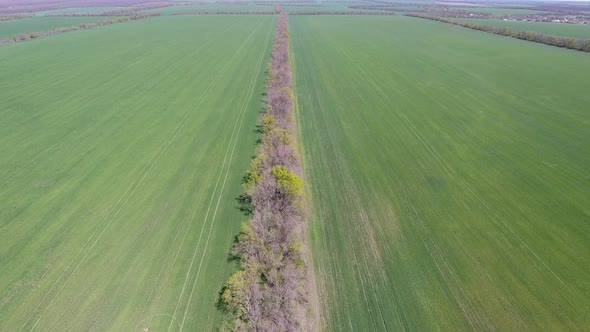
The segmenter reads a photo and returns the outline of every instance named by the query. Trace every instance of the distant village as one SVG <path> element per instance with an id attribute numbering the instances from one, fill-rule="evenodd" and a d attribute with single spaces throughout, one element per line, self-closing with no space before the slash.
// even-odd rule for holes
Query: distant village
<path id="1" fill-rule="evenodd" d="M 567 12 L 526 14 L 511 14 L 497 15 L 490 13 L 472 11 L 444 6 L 439 5 L 435 6 L 427 5 L 421 5 L 422 9 L 427 13 L 431 15 L 435 15 L 443 17 L 456 18 L 492 19 L 496 19 L 510 21 L 544 22 L 575 24 L 590 24 L 590 14 L 586 15 L 571 12 Z"/>
<path id="2" fill-rule="evenodd" d="M 504 15 L 498 18 L 509 21 L 518 21 L 541 22 L 565 23 L 570 24 L 590 24 L 590 16 L 578 15 L 569 15 L 535 14 L 531 14 L 527 15 Z"/>

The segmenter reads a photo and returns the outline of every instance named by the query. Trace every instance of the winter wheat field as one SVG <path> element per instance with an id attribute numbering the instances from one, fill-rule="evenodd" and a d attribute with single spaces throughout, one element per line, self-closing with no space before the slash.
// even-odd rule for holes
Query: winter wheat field
<path id="1" fill-rule="evenodd" d="M 342 1 L 223 2 L 124 0 L 0 0 L 0 331 L 590 331 L 590 2 L 518 2 Z"/>

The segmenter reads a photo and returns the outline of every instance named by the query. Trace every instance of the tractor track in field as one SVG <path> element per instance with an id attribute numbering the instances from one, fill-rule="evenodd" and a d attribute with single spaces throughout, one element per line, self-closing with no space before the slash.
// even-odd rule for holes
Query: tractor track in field
<path id="1" fill-rule="evenodd" d="M 238 141 L 239 133 L 240 133 L 247 108 L 252 98 L 259 75 L 260 77 L 261 65 L 270 40 L 270 33 L 273 29 L 269 29 L 269 34 L 266 39 L 267 40 L 259 58 L 254 75 L 251 80 L 246 98 L 243 103 L 240 111 L 241 117 L 231 152 L 223 183 L 221 189 L 211 221 L 209 231 L 205 245 L 193 284 L 180 327 L 180 331 L 182 331 L 187 313 L 192 299 L 193 294 L 201 269 L 213 227 L 214 222 L 217 214 L 222 195 L 229 173 L 230 168 L 233 158 L 235 149 Z"/>
<path id="2" fill-rule="evenodd" d="M 33 158 L 10 174 L 7 175 L 7 180 L 13 179 L 14 177 L 27 170 L 27 168 L 39 159 L 57 150 L 68 141 L 79 139 L 84 136 L 84 134 L 94 128 L 98 127 L 99 123 L 99 120 L 104 119 L 123 108 L 121 105 L 117 105 L 108 112 L 101 112 L 98 118 L 93 121 L 92 124 L 80 132 L 76 135 L 77 129 L 64 136 L 62 140 L 42 151 L 36 154 Z M 206 50 L 212 44 L 216 42 L 213 39 L 203 44 L 199 49 L 192 53 L 188 53 L 179 60 L 177 62 L 179 68 L 183 62 L 182 59 L 187 59 L 195 56 Z M 175 71 L 169 70 L 164 77 L 159 77 L 159 79 L 150 81 L 153 82 L 150 87 L 154 86 L 165 77 L 173 76 L 174 72 Z M 224 32 L 229 30 L 238 23 L 235 22 L 230 24 L 225 28 Z M 127 88 L 130 92 L 134 86 L 128 86 Z M 29 118 L 23 121 L 24 124 L 31 119 Z M 95 86 L 103 85 L 107 82 L 103 82 Z M 125 75 L 122 71 L 119 75 Z"/>
<path id="3" fill-rule="evenodd" d="M 97 234 L 101 227 L 100 225 L 91 235 L 85 244 L 74 258 L 69 264 L 39 303 L 31 313 L 18 331 L 22 331 L 28 324 L 32 317 L 39 309 L 56 286 L 95 236 L 96 238 L 90 247 L 65 280 L 64 283 L 49 303 L 41 313 L 31 329 L 34 330 L 46 312 L 48 310 L 72 277 L 99 241 L 110 224 L 133 195 L 175 139 L 186 123 L 189 117 L 209 94 L 220 78 L 227 70 L 245 44 L 244 42 L 241 47 L 231 57 L 223 68 L 221 72 L 213 81 L 201 96 L 195 106 L 187 111 L 183 118 L 179 122 L 172 132 L 170 137 L 162 144 L 158 150 L 140 172 L 137 178 L 128 187 L 101 223 L 106 223 L 102 228 L 101 232 Z"/>
<path id="4" fill-rule="evenodd" d="M 402 119 L 413 134 L 450 178 L 456 180 L 459 185 L 463 188 L 463 192 L 469 197 L 479 202 L 489 210 L 491 219 L 498 226 L 506 230 L 516 238 L 521 244 L 532 256 L 537 261 L 546 269 L 548 274 L 562 285 L 568 293 L 573 294 L 573 291 L 559 276 L 524 240 L 515 230 L 497 215 L 491 208 L 489 203 L 475 191 L 471 185 L 461 178 L 455 178 L 456 172 L 443 158 L 438 152 L 420 133 L 412 121 L 405 115 L 401 113 L 400 118 Z M 450 264 L 445 258 L 443 251 L 433 242 L 428 240 L 426 235 L 423 233 L 423 241 L 435 263 L 440 274 L 448 282 L 455 285 L 455 289 L 459 290 L 460 295 L 453 291 L 453 295 L 457 303 L 464 313 L 472 328 L 489 330 L 491 327 L 485 321 L 474 307 L 474 304 L 467 298 L 466 293 L 456 275 L 456 273 Z M 351 65 L 352 68 L 357 68 L 363 78 L 384 98 L 388 99 L 387 95 L 364 69 L 358 65 Z M 414 205 L 411 206 L 415 214 L 422 226 L 423 231 L 427 229 Z M 344 48 L 338 49 L 345 55 L 352 64 L 357 64 L 349 53 Z M 568 297 L 564 297 L 574 310 L 581 314 L 580 308 L 574 305 Z M 429 241 L 433 248 L 428 245 Z M 467 301 L 467 306 L 463 303 Z"/>
<path id="5" fill-rule="evenodd" d="M 456 291 L 452 291 L 453 298 L 462 311 L 471 328 L 487 330 L 487 324 L 474 307 L 474 304 L 466 297 L 466 293 L 457 278 L 456 273 L 446 259 L 444 253 L 439 246 L 435 243 L 427 236 L 428 228 L 424 222 L 415 206 L 410 202 L 405 202 L 410 204 L 412 209 L 420 224 L 420 232 L 423 243 L 434 262 L 440 275 L 448 285 L 454 284 Z M 429 153 L 433 158 L 450 177 L 454 178 L 455 171 L 448 165 L 431 145 L 425 141 L 411 121 L 405 115 L 401 114 L 400 117 L 413 134 Z M 350 66 L 357 69 L 361 77 L 373 87 L 383 98 L 388 99 L 387 95 L 375 81 L 368 74 L 361 66 Z M 341 48 L 339 49 L 353 65 L 356 63 L 345 49 Z M 406 191 L 403 187 L 401 191 Z"/>
<path id="6" fill-rule="evenodd" d="M 158 276 L 155 280 L 160 280 L 160 273 L 165 271 L 167 272 L 155 300 L 154 307 L 157 308 L 159 304 L 165 285 L 166 285 L 171 274 L 170 271 L 175 265 L 190 229 L 191 223 L 190 221 L 194 220 L 196 213 L 200 210 L 196 208 L 191 216 L 188 220 L 189 224 L 184 234 L 172 261 L 171 260 L 170 267 L 167 269 L 161 268 Z M 211 174 L 208 174 L 207 179 L 204 186 L 202 186 L 203 190 L 196 195 L 198 198 L 195 206 L 200 206 L 204 193 L 205 189 L 209 187 L 211 178 Z M 150 292 L 147 302 L 149 303 L 152 295 L 156 287 L 155 283 Z M 172 243 L 176 243 L 178 236 L 183 228 L 179 227 L 176 235 Z M 150 326 L 152 320 L 156 315 L 151 315 L 148 322 L 147 326 Z M 139 316 L 142 316 L 147 308 L 146 306 L 143 313 Z M 174 252 L 171 250 L 169 256 Z M 170 261 L 167 257 L 166 262 Z M 168 315 L 172 318 L 174 316 Z M 144 318 L 140 323 L 145 320 Z"/>
<path id="7" fill-rule="evenodd" d="M 215 184 L 214 190 L 211 196 L 198 239 L 194 249 L 190 264 L 186 274 L 185 279 L 172 316 L 171 322 L 167 330 L 170 331 L 172 324 L 176 318 L 178 309 L 185 292 L 187 284 L 202 238 L 205 227 L 210 214 L 212 205 L 216 195 L 218 187 L 222 177 L 224 169 L 226 171 L 226 176 L 222 184 L 214 214 L 210 222 L 210 228 L 206 242 L 206 246 L 203 250 L 203 252 L 199 266 L 199 272 L 206 251 L 214 220 L 225 185 L 225 181 L 230 168 L 234 150 L 232 149 L 229 161 L 226 169 L 226 161 L 233 143 L 234 148 L 237 143 L 239 132 L 243 118 L 243 114 L 245 111 L 245 107 L 240 112 L 237 117 L 226 150 L 220 171 Z M 262 24 L 256 27 L 244 41 L 236 54 L 241 53 L 243 48 Z M 187 311 L 190 304 L 190 300 L 195 286 L 193 285 L 187 306 Z M 255 80 L 250 85 L 249 91 L 253 89 L 253 85 L 255 85 Z M 182 330 L 184 322 L 184 317 L 179 329 Z M 198 277 L 198 272 L 194 282 Z"/>
<path id="8" fill-rule="evenodd" d="M 311 290 L 310 291 L 308 297 L 313 323 L 313 329 L 318 332 L 322 326 L 321 303 L 319 294 L 318 279 L 322 279 L 318 275 L 317 267 L 315 268 L 314 260 L 309 237 L 309 221 L 305 227 L 305 237 L 307 250 L 305 251 L 306 259 L 309 264 L 308 278 L 309 278 Z M 297 93 L 294 93 L 293 98 L 293 112 L 296 118 L 297 136 L 299 139 L 299 153 L 301 160 L 301 164 L 302 172 L 306 178 L 310 178 L 309 174 L 305 171 L 305 152 L 303 149 L 303 140 L 300 123 Z M 291 64 L 292 81 L 294 89 L 297 85 L 295 54 L 292 51 L 292 47 L 289 47 L 289 56 Z M 308 221 L 311 215 L 312 217 L 313 205 L 313 200 L 308 198 L 304 214 Z M 311 198 L 311 182 L 308 182 L 306 192 Z"/>
<path id="9" fill-rule="evenodd" d="M 382 329 L 388 331 L 388 325 L 383 313 L 382 305 L 378 300 L 375 283 L 371 275 L 363 275 L 369 274 L 371 270 L 368 266 L 366 256 L 361 259 L 357 259 L 356 253 L 353 252 L 355 264 L 358 276 L 365 301 L 366 308 L 370 314 L 374 330 Z M 378 265 L 378 272 L 385 274 L 382 264 L 382 259 L 379 250 L 374 242 L 373 229 L 367 216 L 358 218 L 362 221 L 359 231 L 365 234 L 363 238 L 370 240 L 369 246 L 373 252 L 372 256 L 377 258 L 374 263 Z M 366 215 L 365 207 L 360 204 L 362 200 L 358 197 L 359 189 L 355 183 L 350 170 L 346 164 L 342 164 L 339 173 L 346 174 L 344 184 L 349 188 L 348 192 L 352 193 L 352 198 L 357 206 L 356 211 L 363 211 Z M 340 47 L 338 49 L 351 63 L 351 68 L 355 68 L 366 76 L 367 74 L 360 66 L 356 65 L 351 56 L 344 48 Z M 376 305 L 377 315 L 373 315 L 371 311 L 371 306 L 369 303 L 369 296 L 372 296 Z M 364 133 L 372 142 L 373 140 L 367 132 Z M 384 93 L 379 86 L 375 87 L 382 93 Z M 337 160 L 347 160 L 343 157 L 338 157 Z M 362 260 L 364 266 L 359 265 Z M 367 285 L 362 281 L 368 281 Z M 363 126 L 367 125 L 363 121 Z M 398 318 L 401 319 L 398 313 Z"/>
<path id="10" fill-rule="evenodd" d="M 166 276 L 161 284 L 162 285 L 157 295 L 153 306 L 157 308 L 159 304 L 164 287 L 167 283 L 170 276 L 170 271 L 175 265 L 190 229 L 192 224 L 191 221 L 194 220 L 203 197 L 204 190 L 210 186 L 211 174 L 208 173 L 207 178 L 205 181 L 205 185 L 200 188 L 204 189 L 195 194 L 197 201 L 191 217 L 187 219 L 188 225 L 172 261 L 168 269 L 164 269 L 164 266 L 171 260 L 167 258 L 161 269 L 160 269 L 156 280 L 160 280 L 160 276 L 162 272 L 166 271 Z M 157 316 L 167 316 L 174 317 L 170 315 L 156 314 L 143 319 L 136 325 L 136 330 L 140 323 L 148 319 L 149 319 L 147 326 L 150 326 L 153 318 Z M 152 294 L 156 288 L 157 282 L 151 288 L 147 301 L 149 304 Z M 183 227 L 179 227 L 176 235 L 172 242 L 173 243 L 177 243 L 177 239 Z M 227 31 L 237 23 L 229 24 L 223 32 Z M 144 315 L 145 311 L 148 310 L 146 306 L 139 317 Z M 170 250 L 169 257 L 175 251 Z M 221 145 L 225 145 L 225 140 Z M 213 42 L 208 43 L 212 44 Z"/>

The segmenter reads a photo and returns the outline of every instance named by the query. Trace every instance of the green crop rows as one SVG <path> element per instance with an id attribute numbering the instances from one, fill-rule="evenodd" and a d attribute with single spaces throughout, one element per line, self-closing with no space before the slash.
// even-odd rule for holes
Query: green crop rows
<path id="1" fill-rule="evenodd" d="M 220 289 L 236 265 L 227 261 L 227 253 L 243 219 L 234 199 L 240 192 L 240 180 L 254 151 L 256 121 L 260 110 L 264 76 L 276 20 L 273 16 L 213 17 L 163 17 L 62 34 L 42 39 L 5 46 L 0 49 L 0 102 L 2 139 L 0 143 L 0 244 L 0 331 L 14 331 L 34 329 L 68 331 L 109 330 L 122 331 L 211 329 L 217 325 L 222 314 L 215 306 Z"/>
<path id="2" fill-rule="evenodd" d="M 310 236 L 323 315 L 321 324 L 325 330 L 416 330 L 582 330 L 590 328 L 588 303 L 590 266 L 587 261 L 590 233 L 589 116 L 590 57 L 585 54 L 469 30 L 441 23 L 403 17 L 296 17 L 291 18 L 292 53 L 294 57 L 299 127 L 311 205 Z"/>
<path id="3" fill-rule="evenodd" d="M 574 331 L 590 330 L 590 92 L 590 55 L 432 21 L 402 16 L 290 16 L 289 23 L 290 48 L 308 222 L 308 236 L 318 297 L 311 300 L 321 308 L 318 327 L 323 331 L 467 331 L 471 330 Z M 0 46 L 0 331 L 216 331 L 225 315 L 218 299 L 223 286 L 239 264 L 228 255 L 245 217 L 240 210 L 241 183 L 260 138 L 256 123 L 262 108 L 277 15 L 169 15 L 176 12 L 209 11 L 275 11 L 274 5 L 216 4 L 150 8 L 163 16 L 54 35 Z M 15 35 L 98 21 L 105 17 L 33 17 L 0 22 L 0 40 Z M 577 38 L 590 38 L 588 26 L 479 20 L 483 23 Z M 284 11 L 352 11 L 348 6 L 367 3 L 284 4 Z M 86 11 L 74 6 L 52 12 Z"/>

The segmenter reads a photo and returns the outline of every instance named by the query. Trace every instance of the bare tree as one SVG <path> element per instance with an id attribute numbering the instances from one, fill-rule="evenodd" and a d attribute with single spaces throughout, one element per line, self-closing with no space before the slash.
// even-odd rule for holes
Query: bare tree
<path id="1" fill-rule="evenodd" d="M 308 302 L 307 283 L 308 275 L 307 264 L 302 253 L 304 241 L 303 184 L 300 174 L 300 161 L 296 146 L 296 131 L 293 110 L 293 96 L 288 35 L 287 15 L 278 5 L 274 7 L 279 12 L 279 16 L 270 67 L 265 104 L 266 111 L 261 117 L 262 137 L 257 156 L 253 161 L 246 179 L 252 210 L 252 219 L 244 225 L 231 252 L 241 260 L 241 269 L 230 278 L 222 294 L 222 299 L 230 315 L 228 321 L 223 325 L 226 329 L 240 331 L 305 331 L 309 329 L 306 318 Z"/>

